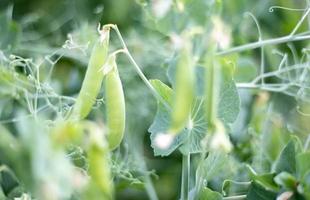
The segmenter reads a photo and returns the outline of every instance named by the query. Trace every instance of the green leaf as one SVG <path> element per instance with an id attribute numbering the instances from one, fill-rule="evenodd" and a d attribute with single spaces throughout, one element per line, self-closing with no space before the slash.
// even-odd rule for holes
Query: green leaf
<path id="1" fill-rule="evenodd" d="M 295 142 L 292 138 L 287 145 L 283 148 L 277 161 L 276 162 L 275 168 L 275 172 L 278 173 L 285 171 L 292 174 L 295 174 L 296 170 L 295 150 Z"/>
<path id="2" fill-rule="evenodd" d="M 12 191 L 14 190 L 14 188 L 18 187 L 19 184 L 15 176 L 12 171 L 7 168 L 8 167 L 0 166 L 0 185 L 4 194 L 7 195 Z"/>
<path id="3" fill-rule="evenodd" d="M 277 195 L 277 193 L 271 190 L 269 190 L 265 188 L 259 184 L 257 182 L 253 181 L 247 194 L 246 199 L 249 200 L 272 200 L 276 199 Z"/>
<path id="4" fill-rule="evenodd" d="M 275 182 L 274 183 L 274 178 L 276 174 L 274 173 L 270 173 L 258 175 L 248 164 L 247 167 L 250 174 L 251 179 L 254 181 L 258 183 L 265 188 L 271 190 L 278 191 L 279 189 L 279 188 Z"/>
<path id="5" fill-rule="evenodd" d="M 17 23 L 12 20 L 12 17 L 13 7 L 9 7 L 6 12 L 1 13 L 0 16 L 0 22 L 1 26 L 0 33 L 0 49 L 12 49 L 12 47 L 16 46 L 19 40 L 21 32 L 21 28 L 20 27 Z"/>
<path id="6" fill-rule="evenodd" d="M 193 108 L 191 113 L 192 119 L 192 128 L 188 129 L 186 128 L 178 134 L 173 143 L 169 148 L 164 150 L 157 148 L 154 144 L 154 139 L 158 133 L 163 133 L 168 129 L 170 122 L 170 111 L 160 103 L 158 105 L 158 109 L 153 123 L 150 127 L 152 146 L 154 150 L 155 155 L 167 156 L 180 146 L 180 150 L 183 154 L 194 153 L 198 153 L 202 151 L 201 142 L 207 132 L 207 123 L 205 118 L 204 99 L 202 96 L 204 92 L 204 83 L 205 71 L 204 67 L 196 67 L 196 84 L 198 96 L 194 102 Z M 220 92 L 218 104 L 218 117 L 224 124 L 228 128 L 230 123 L 234 122 L 239 112 L 240 106 L 240 101 L 236 85 L 232 78 L 231 69 L 227 66 L 223 65 L 223 72 L 224 70 L 223 78 L 221 82 Z M 171 88 L 170 88 L 159 80 L 152 80 L 151 83 L 160 95 L 171 105 L 173 92 Z M 174 78 L 175 66 L 172 64 L 168 71 L 169 80 L 174 84 Z"/>
<path id="7" fill-rule="evenodd" d="M 151 146 L 153 147 L 155 155 L 167 156 L 171 153 L 176 149 L 182 145 L 180 149 L 182 153 L 186 154 L 190 152 L 191 153 L 201 152 L 201 147 L 200 142 L 203 138 L 206 132 L 205 120 L 204 119 L 203 111 L 204 110 L 200 109 L 203 102 L 201 99 L 196 101 L 197 106 L 194 107 L 192 113 L 195 114 L 193 121 L 193 128 L 190 130 L 186 128 L 178 134 L 169 148 L 165 149 L 161 149 L 156 146 L 154 142 L 156 136 L 160 133 L 165 133 L 169 127 L 170 123 L 170 111 L 163 104 L 159 103 L 158 108 L 153 124 L 149 127 L 149 132 L 151 132 Z M 170 88 L 159 80 L 151 80 L 150 82 L 157 91 L 162 97 L 163 99 L 167 101 L 170 106 L 172 103 L 172 98 L 173 92 L 171 88 Z"/>
<path id="8" fill-rule="evenodd" d="M 295 177 L 292 175 L 286 172 L 281 172 L 281 173 L 277 175 L 274 179 L 276 183 L 286 189 L 291 190 L 295 190 L 297 185 L 297 181 Z"/>
<path id="9" fill-rule="evenodd" d="M 0 199 L 4 199 L 2 200 L 6 199 L 5 195 L 1 187 L 0 188 Z"/>
<path id="10" fill-rule="evenodd" d="M 164 105 L 159 102 L 158 104 L 158 108 L 154 121 L 150 127 L 148 131 L 151 132 L 151 146 L 153 147 L 155 156 L 159 155 L 163 156 L 167 156 L 171 153 L 183 143 L 187 133 L 187 131 L 183 131 L 177 135 L 173 142 L 170 146 L 169 148 L 165 149 L 158 148 L 154 143 L 155 138 L 159 133 L 163 133 L 168 129 L 170 122 L 170 113 Z M 161 96 L 163 99 L 167 101 L 169 105 L 171 105 L 173 92 L 171 88 L 170 88 L 159 80 L 152 80 L 150 81 L 153 86 Z"/>
<path id="11" fill-rule="evenodd" d="M 304 152 L 297 155 L 296 157 L 297 173 L 299 179 L 303 179 L 304 176 L 309 172 L 310 172 L 310 152 L 308 151 L 309 152 Z"/>
<path id="12" fill-rule="evenodd" d="M 249 82 L 253 80 L 256 77 L 257 73 L 256 63 L 251 59 L 246 57 L 242 57 L 237 60 L 236 69 L 234 76 L 235 80 L 238 82 Z"/>
<path id="13" fill-rule="evenodd" d="M 173 91 L 170 87 L 166 85 L 159 80 L 157 79 L 152 79 L 154 80 L 150 80 L 150 82 L 152 85 L 164 100 L 170 105 L 172 105 L 172 101 Z"/>
<path id="14" fill-rule="evenodd" d="M 306 173 L 303 179 L 301 184 L 303 188 L 303 191 L 304 195 L 308 198 L 306 199 L 310 199 L 310 172 L 309 172 L 307 173 Z"/>
<path id="15" fill-rule="evenodd" d="M 201 200 L 222 200 L 223 198 L 221 194 L 217 192 L 213 191 L 210 189 L 206 187 L 204 187 L 199 194 L 199 195 L 198 199 Z"/>

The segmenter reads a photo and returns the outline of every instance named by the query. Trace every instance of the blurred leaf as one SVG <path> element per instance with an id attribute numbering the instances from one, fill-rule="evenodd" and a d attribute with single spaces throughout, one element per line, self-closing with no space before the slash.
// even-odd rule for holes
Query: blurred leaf
<path id="1" fill-rule="evenodd" d="M 19 184 L 15 176 L 12 171 L 10 171 L 7 167 L 3 166 L 0 166 L 0 185 L 5 195 L 8 196 L 8 194 L 12 192 Z"/>
<path id="2" fill-rule="evenodd" d="M 199 177 L 203 177 L 206 181 L 208 181 L 219 175 L 223 169 L 223 167 L 229 163 L 229 159 L 228 155 L 222 152 L 210 152 L 207 158 L 199 165 L 197 169 L 198 175 Z"/>
<path id="3" fill-rule="evenodd" d="M 5 199 L 6 199 L 5 195 L 1 187 L 0 189 L 0 199 L 4 200 Z"/>
<path id="4" fill-rule="evenodd" d="M 240 108 L 240 101 L 238 91 L 235 83 L 232 76 L 232 68 L 231 64 L 226 63 L 222 63 L 221 67 L 222 67 L 221 71 L 223 72 L 220 87 L 218 105 L 217 104 L 218 110 L 218 118 L 220 119 L 227 125 L 234 122 L 238 115 Z M 195 66 L 196 80 L 196 88 L 198 96 L 203 96 L 205 92 L 206 82 L 205 83 L 206 72 L 205 67 L 201 66 Z M 168 70 L 168 77 L 173 87 L 174 86 L 175 80 L 175 75 L 176 65 L 175 61 L 171 61 L 170 66 Z"/>
<path id="5" fill-rule="evenodd" d="M 278 173 L 285 171 L 289 173 L 294 174 L 296 173 L 296 169 L 295 148 L 295 142 L 294 140 L 290 140 L 290 141 L 283 149 L 275 165 L 275 172 Z"/>
<path id="6" fill-rule="evenodd" d="M 158 149 L 154 143 L 154 139 L 157 134 L 166 132 L 170 123 L 170 112 L 159 102 L 158 110 L 153 123 L 149 129 L 152 134 L 151 135 L 152 146 L 154 150 L 155 155 L 167 156 L 181 145 L 180 149 L 183 154 L 202 152 L 201 145 L 201 141 L 204 137 L 207 131 L 207 126 L 205 116 L 204 103 L 204 99 L 197 98 L 194 103 L 191 116 L 193 116 L 192 123 L 193 127 L 190 131 L 186 128 L 177 135 L 171 146 L 167 149 Z M 240 101 L 236 85 L 232 78 L 232 73 L 231 66 L 223 64 L 222 67 L 223 74 L 221 82 L 220 92 L 218 104 L 218 116 L 225 124 L 227 126 L 235 120 L 239 112 L 240 106 Z M 156 81 L 152 81 L 152 83 L 159 94 L 167 101 L 172 104 L 173 91 L 158 80 Z M 205 71 L 204 67 L 196 67 L 198 94 L 203 94 Z M 168 71 L 169 80 L 174 84 L 175 64 L 172 64 Z"/>
<path id="7" fill-rule="evenodd" d="M 258 183 L 265 188 L 270 190 L 274 190 L 277 191 L 279 189 L 275 182 L 274 181 L 275 174 L 273 173 L 271 173 L 259 175 L 249 166 L 247 165 L 248 170 L 250 174 L 251 179 L 256 182 Z"/>
<path id="8" fill-rule="evenodd" d="M 221 194 L 217 192 L 213 191 L 210 189 L 206 187 L 204 187 L 199 194 L 199 195 L 198 199 L 201 200 L 222 200 L 223 198 Z"/>
<path id="9" fill-rule="evenodd" d="M 293 191 L 295 190 L 297 186 L 297 182 L 296 178 L 292 175 L 286 172 L 281 172 L 281 173 L 277 175 L 274 179 L 277 184 L 288 190 L 292 190 Z"/>
<path id="10" fill-rule="evenodd" d="M 9 7 L 6 11 L 7 12 L 0 12 L 0 22 L 1 26 L 0 33 L 0 49 L 11 49 L 15 46 L 17 45 L 21 33 L 21 29 L 19 26 L 16 22 L 12 21 L 12 17 L 13 7 Z"/>
<path id="11" fill-rule="evenodd" d="M 276 199 L 277 195 L 277 193 L 273 191 L 267 189 L 262 186 L 254 181 L 251 185 L 246 197 L 247 200 L 271 200 Z"/>
<path id="12" fill-rule="evenodd" d="M 309 152 L 304 152 L 297 155 L 296 158 L 296 162 L 297 174 L 299 179 L 303 179 L 306 174 L 310 172 L 310 152 L 308 151 Z"/>
<path id="13" fill-rule="evenodd" d="M 235 73 L 234 74 L 234 78 L 236 82 L 247 82 L 251 81 L 256 77 L 257 73 L 256 63 L 251 59 L 246 57 L 240 57 L 237 62 L 236 65 Z"/>

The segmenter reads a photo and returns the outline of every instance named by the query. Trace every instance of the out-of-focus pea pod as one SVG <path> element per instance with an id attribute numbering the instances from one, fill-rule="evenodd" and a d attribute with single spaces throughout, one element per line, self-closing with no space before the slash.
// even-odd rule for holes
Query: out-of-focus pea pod
<path id="1" fill-rule="evenodd" d="M 83 135 L 83 127 L 81 123 L 77 123 L 69 120 L 67 121 L 58 121 L 51 131 L 51 137 L 54 145 L 57 147 L 61 148 L 69 144 L 79 144 L 82 139 Z"/>
<path id="2" fill-rule="evenodd" d="M 221 67 L 217 61 L 212 50 L 212 52 L 208 53 L 205 59 L 206 69 L 206 98 L 205 102 L 206 110 L 206 116 L 208 124 L 208 130 L 211 131 L 214 125 L 217 115 L 217 103 L 219 94 L 220 74 L 220 69 Z"/>
<path id="3" fill-rule="evenodd" d="M 219 58 L 215 57 L 212 50 L 207 54 L 205 63 L 206 65 L 206 96 L 205 105 L 206 117 L 208 125 L 208 133 L 203 143 L 205 147 L 213 150 L 221 150 L 227 152 L 231 151 L 232 147 L 229 137 L 226 133 L 225 128 L 222 122 L 218 117 L 218 107 L 217 109 L 219 99 L 220 87 L 223 76 L 223 74 L 228 72 L 223 71 L 224 69 L 228 70 L 222 65 L 225 65 L 224 61 Z"/>
<path id="4" fill-rule="evenodd" d="M 112 53 L 107 64 L 110 66 L 105 66 L 105 69 L 111 69 L 107 73 L 105 79 L 105 89 L 106 105 L 107 127 L 107 137 L 109 145 L 110 150 L 113 150 L 119 146 L 122 140 L 124 134 L 125 128 L 125 103 L 123 90 L 122 85 L 117 68 L 116 59 L 116 55 Z"/>
<path id="5" fill-rule="evenodd" d="M 179 57 L 177 62 L 175 86 L 174 101 L 172 107 L 171 120 L 171 124 L 168 132 L 172 134 L 177 134 L 186 126 L 189 121 L 194 95 L 194 65 L 192 52 L 192 48 L 190 42 L 185 39 L 182 42 L 179 52 Z"/>
<path id="6" fill-rule="evenodd" d="M 102 30 L 100 31 L 100 35 L 95 44 L 92 50 L 88 66 L 85 77 L 82 84 L 82 87 L 78 96 L 72 112 L 71 119 L 77 120 L 84 119 L 90 112 L 98 94 L 104 77 L 104 74 L 100 72 L 100 70 L 107 60 L 109 43 L 109 38 L 110 26 L 103 26 Z"/>
<path id="7" fill-rule="evenodd" d="M 87 154 L 89 165 L 89 170 L 88 170 L 90 177 L 90 181 L 86 190 L 83 196 L 83 199 L 91 200 L 100 199 L 108 200 L 113 199 L 114 188 L 110 169 L 109 148 L 103 133 L 102 128 L 98 127 L 95 123 L 89 122 L 82 122 L 85 130 L 89 137 L 88 144 L 86 148 L 87 150 Z"/>

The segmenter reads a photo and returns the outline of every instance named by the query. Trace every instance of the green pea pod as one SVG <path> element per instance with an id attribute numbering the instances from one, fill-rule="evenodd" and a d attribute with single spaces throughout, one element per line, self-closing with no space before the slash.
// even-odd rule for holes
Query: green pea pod
<path id="1" fill-rule="evenodd" d="M 110 150 L 113 150 L 119 146 L 122 140 L 124 134 L 125 128 L 125 103 L 123 90 L 122 85 L 117 68 L 114 54 L 110 63 L 112 66 L 111 70 L 107 74 L 105 80 L 106 103 L 106 107 L 107 125 L 108 131 L 107 136 Z"/>
<path id="2" fill-rule="evenodd" d="M 194 95 L 194 72 L 191 49 L 191 44 L 187 43 L 181 48 L 179 58 L 177 63 L 176 74 L 175 90 L 174 99 L 174 103 L 172 107 L 171 120 L 171 125 L 168 131 L 173 134 L 176 134 L 182 130 L 187 124 L 190 116 L 191 110 L 191 106 L 193 101 Z"/>
<path id="3" fill-rule="evenodd" d="M 112 182 L 108 156 L 109 150 L 108 148 L 102 147 L 95 144 L 92 144 L 89 148 L 87 153 L 88 157 L 89 165 L 89 174 L 92 180 L 91 181 L 90 186 L 87 193 L 87 199 L 94 199 L 99 198 L 100 195 L 102 200 L 103 199 L 112 199 L 113 195 L 113 182 Z"/>
<path id="4" fill-rule="evenodd" d="M 105 28 L 101 31 L 100 36 L 93 47 L 88 66 L 85 77 L 82 84 L 82 87 L 78 96 L 72 112 L 71 118 L 78 120 L 84 119 L 90 112 L 94 104 L 101 87 L 102 82 L 104 77 L 104 73 L 100 72 L 101 69 L 107 60 L 109 43 L 109 28 Z"/>

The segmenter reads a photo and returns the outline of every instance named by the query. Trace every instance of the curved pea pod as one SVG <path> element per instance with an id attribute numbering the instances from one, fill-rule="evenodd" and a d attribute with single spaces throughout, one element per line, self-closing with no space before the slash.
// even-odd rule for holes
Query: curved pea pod
<path id="1" fill-rule="evenodd" d="M 119 146 L 123 138 L 124 133 L 125 129 L 125 103 L 123 90 L 122 85 L 117 68 L 115 60 L 115 55 L 110 63 L 112 66 L 111 70 L 106 74 L 105 81 L 105 89 L 106 105 L 107 127 L 107 137 L 109 145 L 110 150 L 113 150 Z"/>
<path id="2" fill-rule="evenodd" d="M 191 107 L 193 102 L 194 94 L 194 64 L 192 58 L 191 45 L 187 41 L 181 49 L 180 48 L 180 53 L 179 58 L 177 63 L 176 74 L 175 90 L 174 97 L 174 102 L 172 108 L 171 119 L 171 123 L 168 133 L 176 134 L 182 130 L 188 123 L 191 111 Z"/>
<path id="3" fill-rule="evenodd" d="M 103 66 L 106 62 L 108 54 L 109 40 L 109 31 L 110 31 L 108 27 L 101 29 L 100 35 L 95 44 L 92 50 L 85 77 L 84 78 L 80 92 L 75 103 L 71 117 L 76 120 L 80 120 L 85 118 L 90 112 L 94 104 L 101 87 L 104 76 L 104 74 L 100 71 Z"/>

